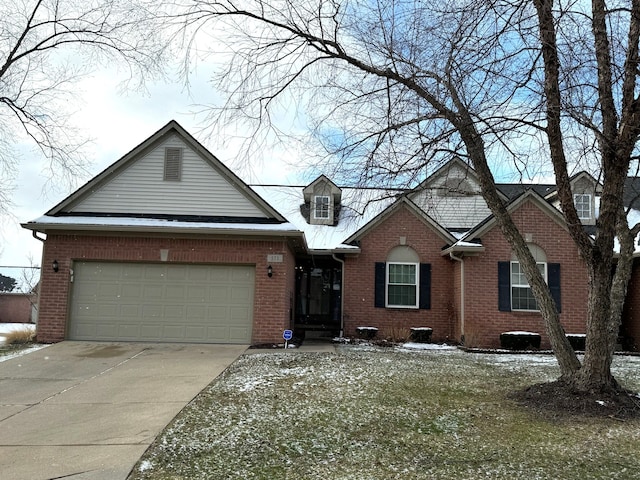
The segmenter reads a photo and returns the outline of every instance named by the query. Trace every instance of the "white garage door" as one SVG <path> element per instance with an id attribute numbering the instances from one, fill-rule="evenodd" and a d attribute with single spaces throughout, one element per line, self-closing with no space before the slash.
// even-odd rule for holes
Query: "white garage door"
<path id="1" fill-rule="evenodd" d="M 219 343 L 251 343 L 255 267 L 249 266 L 195 265 L 88 262 L 74 262 L 70 317 L 67 338 L 74 340 L 173 342 Z"/>

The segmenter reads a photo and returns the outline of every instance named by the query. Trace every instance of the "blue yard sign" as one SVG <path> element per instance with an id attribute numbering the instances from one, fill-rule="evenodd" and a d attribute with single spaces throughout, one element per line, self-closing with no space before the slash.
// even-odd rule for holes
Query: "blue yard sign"
<path id="1" fill-rule="evenodd" d="M 292 339 L 293 335 L 293 332 L 294 331 L 286 329 L 288 330 L 284 330 L 283 335 L 283 339 L 286 341 L 288 341 Z"/>

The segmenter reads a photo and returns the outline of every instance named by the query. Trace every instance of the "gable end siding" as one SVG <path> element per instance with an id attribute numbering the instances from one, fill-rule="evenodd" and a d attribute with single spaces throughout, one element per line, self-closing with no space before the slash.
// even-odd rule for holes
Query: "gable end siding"
<path id="1" fill-rule="evenodd" d="M 240 186 L 231 183 L 197 153 L 191 149 L 176 135 L 171 135 L 164 141 L 134 161 L 115 177 L 78 203 L 69 207 L 68 212 L 77 213 L 119 213 L 186 215 L 252 217 L 268 218 L 267 214 L 244 195 Z M 165 149 L 182 149 L 181 181 L 164 181 Z"/>

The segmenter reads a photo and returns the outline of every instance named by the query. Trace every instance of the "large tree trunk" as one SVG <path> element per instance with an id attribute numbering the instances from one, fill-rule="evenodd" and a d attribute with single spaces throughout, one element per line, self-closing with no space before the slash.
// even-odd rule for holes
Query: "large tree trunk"
<path id="1" fill-rule="evenodd" d="M 546 331 L 560 368 L 562 378 L 569 380 L 574 379 L 581 367 L 580 363 L 566 336 L 565 332 L 560 322 L 558 311 L 549 289 L 538 269 L 537 265 L 524 239 L 497 193 L 494 179 L 488 164 L 481 138 L 470 121 L 466 121 L 458 126 L 473 163 L 474 168 L 478 176 L 483 196 L 493 214 L 502 233 L 516 255 L 532 289 L 545 325 Z"/>
<path id="2" fill-rule="evenodd" d="M 585 355 L 582 368 L 574 380 L 576 388 L 586 391 L 606 391 L 618 386 L 611 373 L 611 364 L 615 344 L 611 340 L 610 324 L 611 306 L 610 298 L 611 292 L 611 269 L 597 265 L 590 272 L 590 286 L 588 302 L 588 312 Z"/>

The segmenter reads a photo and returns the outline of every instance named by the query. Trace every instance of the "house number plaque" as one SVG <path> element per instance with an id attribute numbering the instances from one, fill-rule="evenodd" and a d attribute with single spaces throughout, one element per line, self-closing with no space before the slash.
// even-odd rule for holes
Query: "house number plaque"
<path id="1" fill-rule="evenodd" d="M 267 255 L 267 262 L 270 263 L 282 263 L 283 261 L 283 255 L 281 254 L 271 254 Z"/>

